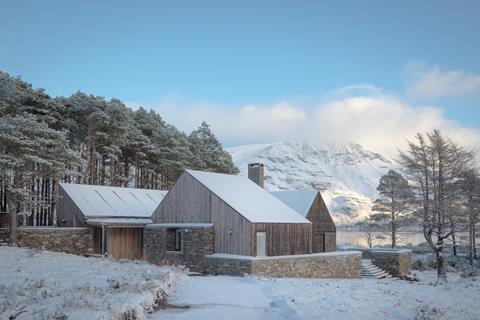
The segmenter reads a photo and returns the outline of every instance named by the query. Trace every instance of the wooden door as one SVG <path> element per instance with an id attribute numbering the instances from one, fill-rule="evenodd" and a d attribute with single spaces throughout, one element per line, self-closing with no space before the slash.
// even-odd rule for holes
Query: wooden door
<path id="1" fill-rule="evenodd" d="M 93 244 L 92 242 L 93 249 L 93 253 L 96 254 L 102 254 L 102 228 L 100 227 L 94 227 L 92 231 L 93 235 Z"/>
<path id="2" fill-rule="evenodd" d="M 112 257 L 116 259 L 127 259 L 136 260 L 141 259 L 142 255 L 142 240 L 143 228 L 123 228 L 111 227 L 107 229 L 107 253 Z"/>

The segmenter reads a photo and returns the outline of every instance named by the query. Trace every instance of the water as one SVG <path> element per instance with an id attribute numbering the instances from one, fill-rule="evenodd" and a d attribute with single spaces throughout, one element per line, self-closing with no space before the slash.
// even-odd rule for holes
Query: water
<path id="1" fill-rule="evenodd" d="M 365 233 L 357 231 L 337 231 L 337 246 L 343 246 L 368 247 L 367 241 L 365 237 Z M 401 246 L 402 245 L 410 244 L 415 245 L 426 242 L 423 233 L 413 232 L 399 232 L 397 244 Z M 373 246 L 386 246 L 391 245 L 391 234 L 387 232 L 373 232 Z"/>

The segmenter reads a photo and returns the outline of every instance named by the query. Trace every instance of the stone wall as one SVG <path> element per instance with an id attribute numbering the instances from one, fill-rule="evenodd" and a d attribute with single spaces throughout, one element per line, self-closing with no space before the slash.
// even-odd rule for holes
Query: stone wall
<path id="1" fill-rule="evenodd" d="M 373 264 L 389 273 L 394 276 L 398 277 L 402 273 L 408 274 L 410 270 L 411 262 L 411 257 L 412 255 L 411 250 L 405 249 L 371 249 L 368 255 Z"/>
<path id="2" fill-rule="evenodd" d="M 244 256 L 226 255 L 220 254 L 215 254 L 207 257 L 208 263 L 208 274 L 220 275 L 241 276 L 252 274 L 252 266 L 254 257 Z"/>
<path id="3" fill-rule="evenodd" d="M 57 251 L 81 255 L 92 253 L 92 230 L 88 228 L 68 228 L 46 227 L 22 227 L 18 229 L 17 239 L 18 239 L 17 245 L 20 247 L 26 247 L 44 250 Z M 9 244 L 9 229 L 0 229 L 0 244 Z"/>
<path id="4" fill-rule="evenodd" d="M 143 235 L 143 247 L 144 259 L 150 263 L 161 265 L 183 265 L 196 272 L 208 272 L 207 256 L 213 254 L 214 250 L 214 236 L 213 225 L 209 224 L 154 224 L 146 226 Z M 178 229 L 181 234 L 181 251 L 171 251 L 167 250 L 168 244 L 168 229 Z"/>
<path id="5" fill-rule="evenodd" d="M 208 257 L 209 267 L 209 272 L 215 274 L 235 275 L 240 276 L 246 274 L 251 274 L 260 276 L 277 277 L 325 278 L 338 279 L 357 279 L 361 278 L 361 253 L 354 251 L 349 252 L 318 253 L 314 254 L 270 257 L 254 257 L 240 256 L 216 254 Z"/>

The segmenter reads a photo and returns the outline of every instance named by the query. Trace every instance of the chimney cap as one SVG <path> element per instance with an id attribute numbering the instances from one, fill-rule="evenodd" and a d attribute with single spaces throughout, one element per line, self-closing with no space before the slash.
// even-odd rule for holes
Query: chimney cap
<path id="1" fill-rule="evenodd" d="M 247 165 L 250 167 L 263 167 L 264 165 L 265 164 L 261 163 L 257 162 L 259 163 L 251 163 Z"/>

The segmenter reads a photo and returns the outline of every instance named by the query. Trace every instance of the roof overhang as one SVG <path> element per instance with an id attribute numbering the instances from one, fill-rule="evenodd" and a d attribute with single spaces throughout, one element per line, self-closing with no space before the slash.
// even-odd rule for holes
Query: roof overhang
<path id="1" fill-rule="evenodd" d="M 142 227 L 153 222 L 150 218 L 142 218 L 120 217 L 96 217 L 92 218 L 86 217 L 86 224 L 89 226 L 108 226 L 131 227 Z"/>

